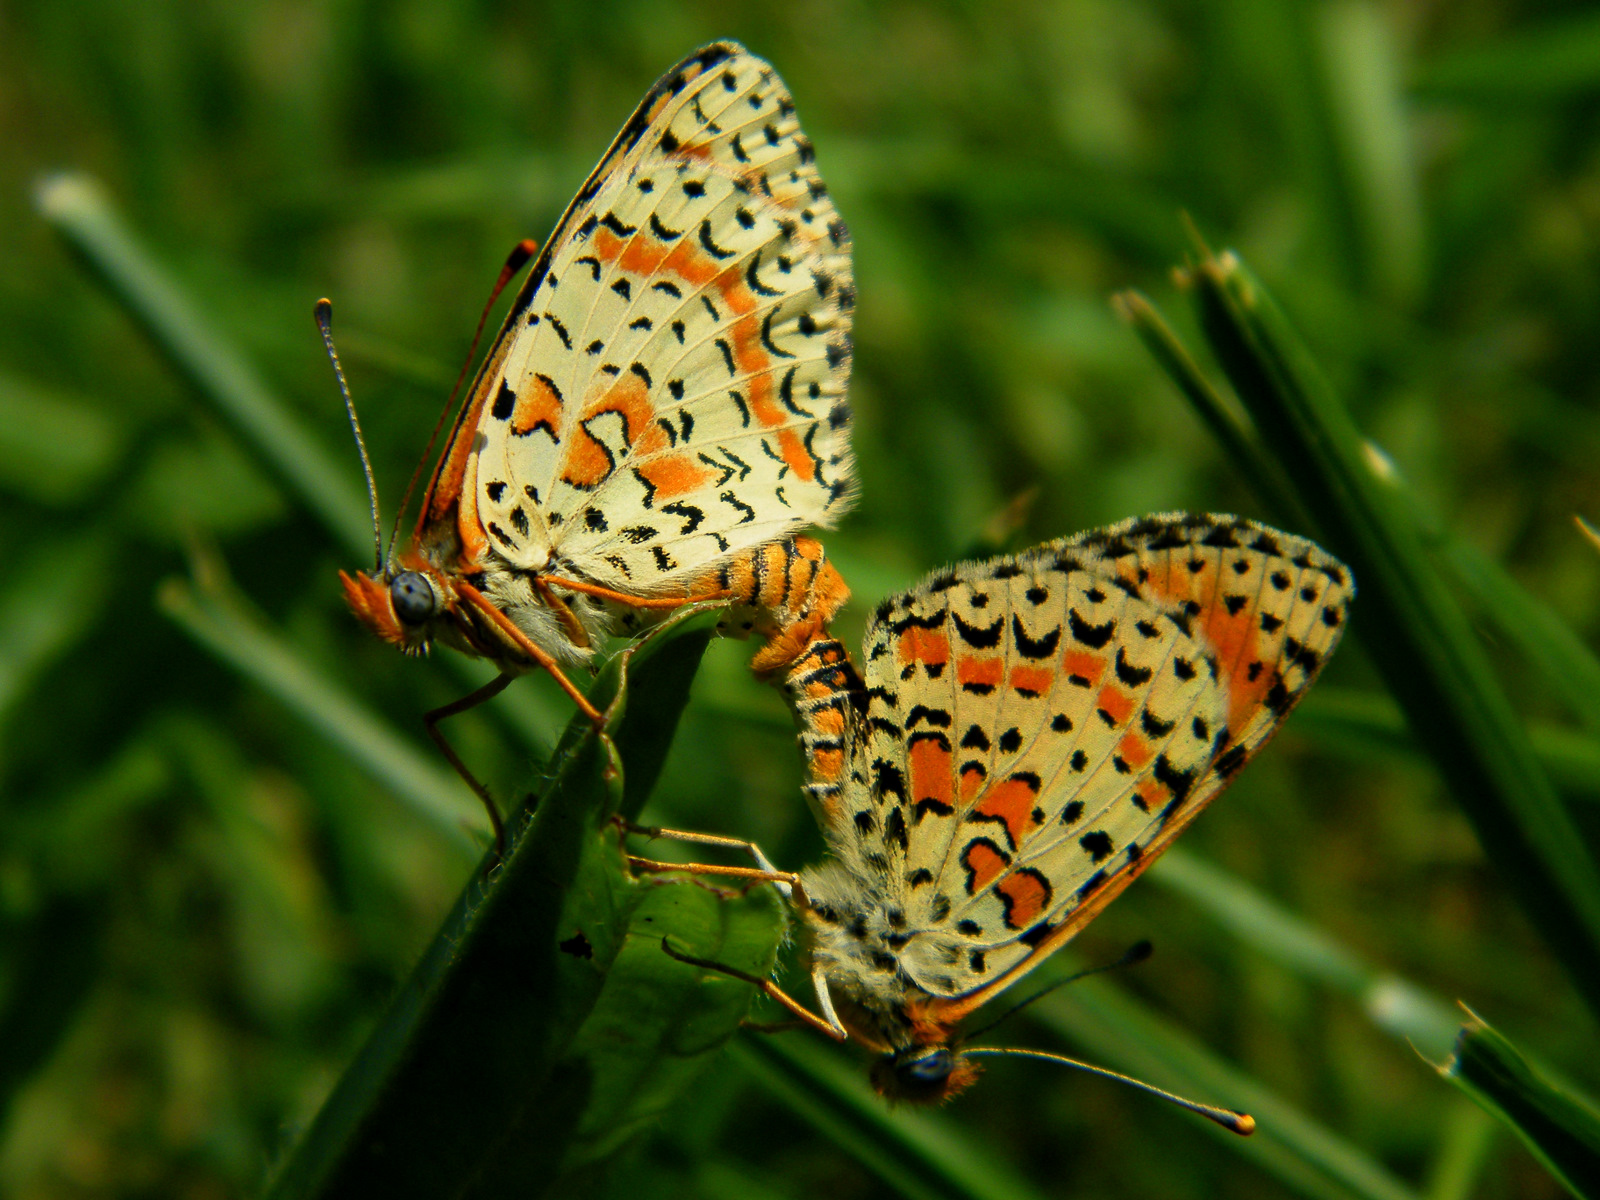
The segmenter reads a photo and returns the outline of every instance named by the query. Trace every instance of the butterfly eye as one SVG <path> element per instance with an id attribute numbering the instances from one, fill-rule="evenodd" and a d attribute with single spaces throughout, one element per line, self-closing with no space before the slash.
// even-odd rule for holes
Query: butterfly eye
<path id="1" fill-rule="evenodd" d="M 435 615 L 437 608 L 436 596 L 430 583 L 423 574 L 413 571 L 405 571 L 396 576 L 390 584 L 390 598 L 395 613 L 403 624 L 415 626 L 423 624 Z"/>
<path id="2" fill-rule="evenodd" d="M 941 1085 L 950 1075 L 954 1068 L 954 1056 L 948 1047 L 934 1047 L 918 1053 L 913 1057 L 903 1060 L 897 1064 L 896 1070 L 906 1081 L 921 1085 Z"/>

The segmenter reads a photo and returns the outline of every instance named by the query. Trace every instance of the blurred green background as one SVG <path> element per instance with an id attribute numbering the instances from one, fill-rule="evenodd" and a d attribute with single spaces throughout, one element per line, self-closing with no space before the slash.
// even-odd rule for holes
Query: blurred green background
<path id="1" fill-rule="evenodd" d="M 1213 243 L 1237 247 L 1275 291 L 1361 422 L 1436 516 L 1589 637 L 1600 619 L 1600 557 L 1572 531 L 1570 513 L 1600 514 L 1600 20 L 1582 3 L 1098 0 L 1021 3 L 487 4 L 41 0 L 0 6 L 0 707 L 0 1190 L 22 1197 L 252 1195 L 311 1115 L 454 900 L 474 857 L 439 824 L 472 820 L 474 802 L 424 740 L 419 716 L 485 676 L 455 661 L 409 662 L 364 633 L 342 608 L 334 571 L 365 565 L 158 350 L 37 211 L 47 172 L 83 172 L 209 325 L 359 487 L 358 465 L 309 310 L 327 294 L 386 503 L 397 503 L 508 248 L 545 232 L 648 84 L 692 47 L 722 36 L 743 41 L 784 75 L 855 244 L 859 298 L 853 390 L 862 502 L 825 543 L 857 594 L 841 631 L 853 643 L 871 603 L 950 559 L 1172 507 L 1274 517 L 1106 303 L 1113 290 L 1137 285 L 1182 319 L 1167 273 L 1185 255 L 1184 212 Z M 1556 1184 L 1394 1035 L 1380 990 L 1355 999 L 1219 922 L 1158 870 L 1097 922 L 1074 949 L 1098 962 L 1149 936 L 1157 955 L 1115 986 L 1291 1104 L 1379 1177 L 1301 1178 L 1132 1093 L 1040 1064 L 1001 1063 L 941 1117 L 1042 1196 L 1557 1196 Z M 1593 1023 L 1427 764 L 1375 729 L 1389 712 L 1357 635 L 1280 739 L 1185 840 L 1188 873 L 1218 867 L 1358 956 L 1446 1001 L 1458 998 L 1592 1091 L 1600 1082 Z M 717 1066 L 621 1169 L 617 1194 L 802 1197 L 884 1195 L 874 1168 L 762 1075 L 757 1048 Z M 754 838 L 787 867 L 818 855 L 786 710 L 744 672 L 749 645 L 713 645 L 653 809 L 662 820 Z M 568 708 L 546 679 L 526 679 L 451 735 L 501 796 L 526 788 Z M 255 653 L 339 708 L 317 717 L 207 651 L 192 597 L 161 582 L 194 569 L 269 639 Z M 1511 693 L 1533 722 L 1560 728 L 1569 715 L 1492 635 Z M 1086 1045 L 1020 1016 L 1000 1040 L 1087 1053 Z M 1565 786 L 1586 833 L 1600 829 L 1593 773 Z"/>

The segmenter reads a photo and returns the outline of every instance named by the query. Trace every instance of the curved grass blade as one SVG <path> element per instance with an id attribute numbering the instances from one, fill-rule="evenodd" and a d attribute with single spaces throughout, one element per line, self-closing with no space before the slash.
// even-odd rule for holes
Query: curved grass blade
<path id="1" fill-rule="evenodd" d="M 1516 32 L 1492 35 L 1478 44 L 1444 54 L 1421 66 L 1413 82 L 1414 89 L 1425 97 L 1481 103 L 1508 103 L 1549 104 L 1600 91 L 1600 14 L 1574 9 L 1573 14 Z"/>
<path id="2" fill-rule="evenodd" d="M 716 617 L 691 612 L 634 651 L 613 658 L 590 694 L 608 710 L 607 736 L 596 736 L 581 716 L 568 728 L 537 801 L 516 823 L 516 836 L 504 862 L 486 862 L 470 883 L 442 930 L 281 1171 L 269 1194 L 278 1198 L 370 1194 L 563 1196 L 580 1192 L 638 1125 L 660 1109 L 736 1028 L 752 989 L 675 962 L 659 951 L 660 938 L 759 975 L 771 969 L 782 917 L 769 888 L 729 894 L 690 880 L 633 879 L 624 871 L 614 815 L 631 815 L 653 782 Z"/>
<path id="3" fill-rule="evenodd" d="M 1280 461 L 1295 464 L 1298 495 L 1362 584 L 1362 599 L 1354 612 L 1367 649 L 1403 709 L 1418 741 L 1428 748 L 1507 884 L 1553 947 L 1591 1008 L 1600 1012 L 1600 871 L 1536 757 L 1464 614 L 1428 558 L 1420 522 L 1373 465 L 1354 424 L 1261 284 L 1231 255 L 1207 257 L 1191 275 L 1203 330 L 1265 442 Z"/>
<path id="4" fill-rule="evenodd" d="M 1486 1111 L 1510 1127 L 1530 1150 L 1572 1194 L 1585 1200 L 1600 1200 L 1600 1112 L 1585 1098 L 1545 1077 L 1531 1065 L 1507 1039 L 1468 1010 L 1470 1019 L 1461 1029 L 1452 1057 L 1438 1070 Z"/>
<path id="5" fill-rule="evenodd" d="M 1425 752 L 1412 736 L 1403 715 L 1390 698 L 1381 694 L 1324 685 L 1297 707 L 1294 717 L 1299 734 L 1312 734 L 1324 747 L 1341 748 L 1351 753 L 1414 761 L 1426 760 Z M 1550 778 L 1566 795 L 1590 801 L 1600 798 L 1600 739 L 1545 722 L 1531 722 L 1527 728 L 1531 745 Z"/>

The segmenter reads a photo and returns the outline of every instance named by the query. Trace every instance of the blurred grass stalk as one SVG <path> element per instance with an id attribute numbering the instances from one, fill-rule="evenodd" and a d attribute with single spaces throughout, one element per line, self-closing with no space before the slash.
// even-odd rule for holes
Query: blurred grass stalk
<path id="1" fill-rule="evenodd" d="M 182 579 L 170 579 L 159 589 L 158 604 L 185 632 L 235 670 L 267 691 L 386 787 L 466 855 L 477 858 L 488 830 L 486 815 L 461 782 L 415 748 L 316 669 L 252 615 L 245 604 L 219 588 L 202 590 Z"/>
<path id="2" fill-rule="evenodd" d="M 371 554 L 373 533 L 368 502 L 355 482 L 360 477 L 352 454 L 343 466 L 302 423 L 289 405 L 266 384 L 241 352 L 203 319 L 202 309 L 128 227 L 96 181 L 79 174 L 49 175 L 35 186 L 36 207 L 194 390 L 195 395 L 233 432 L 243 446 L 362 564 Z M 487 705 L 528 750 L 545 754 L 565 717 L 531 688 L 509 689 Z M 480 665 L 457 655 L 444 656 L 452 671 L 472 690 L 487 681 Z M 313 336 L 308 308 L 307 337 Z"/>
<path id="3" fill-rule="evenodd" d="M 1292 1104 L 1251 1075 L 1223 1061 L 1186 1034 L 1104 980 L 1089 979 L 1050 996 L 1037 1005 L 1036 1020 L 1124 1072 L 1188 1096 L 1250 1112 L 1259 1123 L 1256 1134 L 1242 1140 L 1215 1128 L 1216 1135 L 1302 1196 L 1325 1198 L 1361 1197 L 1365 1200 L 1417 1200 L 1417 1194 L 1369 1155 Z"/>
<path id="4" fill-rule="evenodd" d="M 1500 688 L 1468 622 L 1427 553 L 1425 528 L 1416 505 L 1360 436 L 1352 421 L 1267 293 L 1232 254 L 1213 257 L 1204 248 L 1201 264 L 1188 274 L 1205 337 L 1253 419 L 1261 441 L 1239 431 L 1239 418 L 1193 370 L 1190 355 L 1174 352 L 1172 334 L 1144 298 L 1125 294 L 1118 304 L 1146 342 L 1161 347 L 1158 359 L 1212 426 L 1233 429 L 1226 445 L 1251 447 L 1238 464 L 1245 472 L 1262 465 L 1261 484 L 1269 496 L 1285 491 L 1316 521 L 1329 543 L 1351 566 L 1361 590 L 1353 612 L 1366 648 L 1404 710 L 1414 736 L 1428 750 L 1476 830 L 1485 852 L 1551 945 L 1592 1010 L 1600 1013 L 1600 871 L 1531 747 L 1517 713 Z"/>
<path id="5" fill-rule="evenodd" d="M 127 227 L 96 181 L 78 174 L 58 174 L 41 179 L 34 190 L 37 209 L 126 310 L 185 379 L 281 483 L 302 498 L 332 532 L 364 561 L 371 551 L 372 535 L 368 506 L 359 489 L 353 486 L 354 472 L 334 460 L 297 422 L 241 355 L 206 322 L 199 309 Z"/>

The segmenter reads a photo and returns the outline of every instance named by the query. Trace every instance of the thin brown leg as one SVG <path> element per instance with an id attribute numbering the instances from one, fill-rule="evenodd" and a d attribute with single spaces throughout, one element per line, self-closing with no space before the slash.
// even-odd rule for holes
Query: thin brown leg
<path id="1" fill-rule="evenodd" d="M 598 730 L 604 725 L 604 717 L 567 677 L 551 655 L 536 644 L 478 590 L 465 582 L 457 580 L 455 586 L 459 597 L 471 604 L 514 645 L 551 675 Z"/>
<path id="2" fill-rule="evenodd" d="M 661 943 L 663 951 L 670 957 L 680 962 L 729 976 L 756 987 L 771 999 L 780 1004 L 797 1017 L 799 1023 L 816 1030 L 833 1040 L 842 1041 L 846 1035 L 823 1018 L 815 1014 L 787 994 L 772 981 L 724 964 L 683 954 L 674 950 L 664 936 Z"/>
<path id="3" fill-rule="evenodd" d="M 456 701 L 426 713 L 423 718 L 428 734 L 456 771 L 483 803 L 492 825 L 497 855 L 503 857 L 506 850 L 504 827 L 502 817 L 487 788 L 474 776 L 454 750 L 438 727 L 438 723 L 444 719 L 466 711 L 493 698 L 506 688 L 514 677 L 503 673 L 488 683 Z"/>

